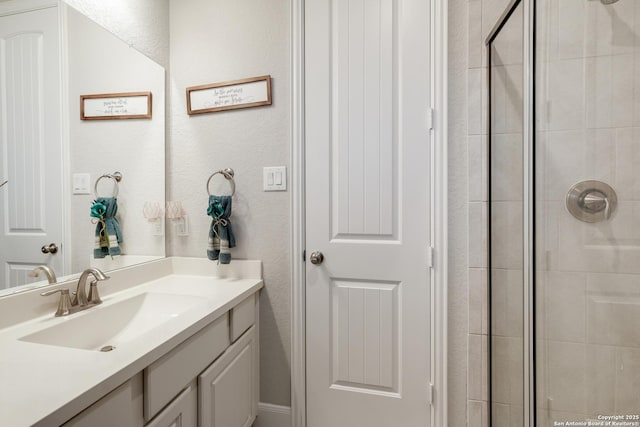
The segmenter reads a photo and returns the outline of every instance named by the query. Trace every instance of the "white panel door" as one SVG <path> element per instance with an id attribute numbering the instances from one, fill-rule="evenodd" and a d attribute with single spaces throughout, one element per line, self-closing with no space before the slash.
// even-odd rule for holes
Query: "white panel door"
<path id="1" fill-rule="evenodd" d="M 428 265 L 430 238 L 430 140 L 427 116 L 430 104 L 430 3 L 424 0 L 307 0 L 305 4 L 306 242 L 307 426 L 312 427 L 410 427 L 430 425 L 430 275 Z M 313 252 L 323 253 L 324 262 L 314 265 L 309 261 Z"/>
<path id="2" fill-rule="evenodd" d="M 61 82 L 58 14 L 57 7 L 0 17 L 0 182 L 9 181 L 0 190 L 0 289 L 23 284 L 33 280 L 26 275 L 35 265 L 47 264 L 58 273 L 63 273 L 62 246 L 63 231 L 61 109 Z M 55 243 L 61 249 L 54 255 L 41 253 L 41 246 Z"/>

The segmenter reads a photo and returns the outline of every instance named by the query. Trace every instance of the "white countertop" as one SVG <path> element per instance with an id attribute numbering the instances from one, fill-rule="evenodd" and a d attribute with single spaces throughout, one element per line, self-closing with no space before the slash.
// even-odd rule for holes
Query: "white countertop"
<path id="1" fill-rule="evenodd" d="M 46 305 L 47 313 L 0 329 L 0 426 L 58 425 L 66 421 L 98 399 L 139 372 L 158 358 L 263 286 L 260 261 L 233 261 L 231 266 L 219 266 L 205 259 L 170 258 L 110 273 L 111 280 L 100 283 L 103 304 L 66 317 L 54 318 L 57 297 L 52 297 Z M 196 296 L 202 298 L 202 303 L 171 320 L 110 352 L 103 352 L 39 344 L 19 340 L 24 336 L 65 321 L 71 317 L 80 317 L 92 311 L 97 311 L 124 299 L 149 291 L 167 294 Z M 11 302 L 0 298 L 0 314 L 7 325 L 6 313 L 16 311 L 16 305 L 37 301 L 35 297 L 42 289 L 12 296 Z M 159 276 L 144 282 L 145 274 Z M 69 283 L 58 286 L 70 288 Z"/>

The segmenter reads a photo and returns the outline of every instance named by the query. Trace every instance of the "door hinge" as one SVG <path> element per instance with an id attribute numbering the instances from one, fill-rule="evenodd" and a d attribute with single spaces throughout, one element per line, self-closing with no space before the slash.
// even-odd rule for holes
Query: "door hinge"
<path id="1" fill-rule="evenodd" d="M 428 130 L 432 130 L 434 127 L 434 117 L 435 113 L 433 108 L 429 108 L 427 111 L 427 128 Z"/>
<path id="2" fill-rule="evenodd" d="M 428 388 L 428 397 L 429 403 L 432 407 L 434 405 L 435 399 L 435 388 L 433 384 L 434 383 L 429 383 Z"/>
<path id="3" fill-rule="evenodd" d="M 433 246 L 429 246 L 427 252 L 427 258 L 428 268 L 432 269 L 434 265 L 434 248 Z"/>

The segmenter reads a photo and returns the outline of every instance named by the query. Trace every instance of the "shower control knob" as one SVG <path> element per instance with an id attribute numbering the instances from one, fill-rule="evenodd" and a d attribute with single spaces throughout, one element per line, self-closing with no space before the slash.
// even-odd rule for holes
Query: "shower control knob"
<path id="1" fill-rule="evenodd" d="M 51 243 L 51 244 L 43 246 L 42 245 L 41 252 L 44 254 L 56 254 L 58 251 L 58 247 L 55 243 Z"/>
<path id="2" fill-rule="evenodd" d="M 586 180 L 577 183 L 571 187 L 566 197 L 565 202 L 568 211 L 578 220 L 589 223 L 595 223 L 610 220 L 617 207 L 617 195 L 614 189 L 606 183 L 595 180 Z"/>
<path id="3" fill-rule="evenodd" d="M 320 252 L 319 251 L 315 251 L 311 253 L 310 258 L 311 263 L 315 265 L 319 265 L 322 264 L 324 259 L 324 255 Z"/>

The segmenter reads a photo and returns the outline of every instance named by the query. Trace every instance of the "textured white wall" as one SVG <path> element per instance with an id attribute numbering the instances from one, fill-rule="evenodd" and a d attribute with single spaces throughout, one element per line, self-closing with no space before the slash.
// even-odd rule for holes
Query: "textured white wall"
<path id="1" fill-rule="evenodd" d="M 164 237 L 152 235 L 150 224 L 143 218 L 142 211 L 145 201 L 164 202 L 165 186 L 164 153 L 165 101 L 164 97 L 165 75 L 164 69 L 74 9 L 67 8 L 68 43 L 70 167 L 72 173 L 91 173 L 91 190 L 94 182 L 101 174 L 119 171 L 123 174 L 118 197 L 119 211 L 118 215 L 123 233 L 123 253 L 131 255 L 152 255 L 163 256 L 165 252 Z M 148 120 L 80 121 L 80 94 L 151 91 L 153 103 L 153 118 Z M 90 221 L 89 208 L 94 195 L 71 195 L 71 212 L 72 272 L 80 271 L 89 266 L 93 251 L 95 226 Z M 101 180 L 99 190 L 101 195 L 110 195 L 112 186 L 109 180 Z"/>
<path id="2" fill-rule="evenodd" d="M 167 69 L 169 62 L 169 0 L 111 0 L 107 1 L 97 0 L 63 0 L 76 9 L 116 35 L 124 41 L 160 64 Z"/>
<path id="3" fill-rule="evenodd" d="M 265 285 L 261 298 L 261 394 L 261 401 L 281 405 L 290 405 L 290 353 L 289 192 L 262 192 L 262 166 L 288 165 L 290 129 L 289 0 L 260 1 L 256 0 L 227 1 L 219 0 L 177 0 L 171 2 L 171 88 L 170 141 L 167 159 L 168 200 L 180 201 L 189 217 L 190 233 L 189 237 L 178 237 L 169 226 L 168 251 L 170 255 L 205 257 L 210 218 L 206 214 L 207 196 L 205 184 L 211 173 L 226 167 L 234 168 L 237 191 L 233 201 L 233 220 L 238 246 L 231 251 L 234 258 L 262 259 Z M 188 116 L 186 112 L 185 87 L 231 80 L 266 74 L 272 75 L 273 106 Z M 222 190 L 226 184 L 219 174 L 215 180 Z"/>

